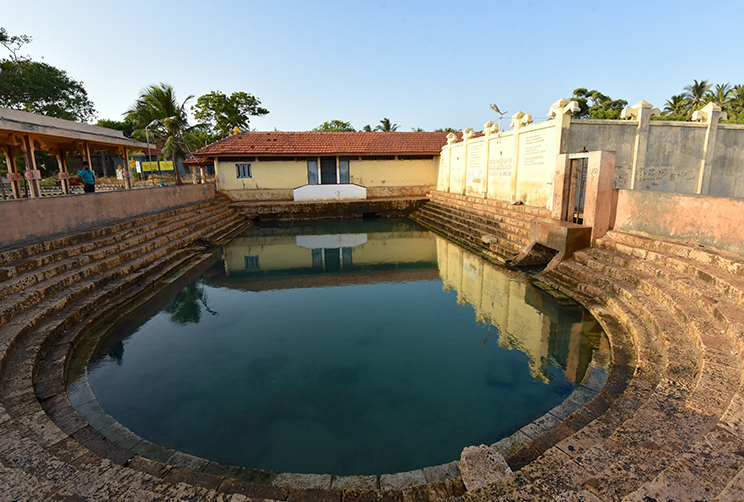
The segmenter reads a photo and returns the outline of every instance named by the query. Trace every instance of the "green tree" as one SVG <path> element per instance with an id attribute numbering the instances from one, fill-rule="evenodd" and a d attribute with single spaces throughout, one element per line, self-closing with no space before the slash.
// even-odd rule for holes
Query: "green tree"
<path id="1" fill-rule="evenodd" d="M 669 100 L 666 101 L 662 115 L 665 120 L 680 120 L 682 121 L 687 120 L 689 113 L 690 103 L 684 94 L 673 95 Z"/>
<path id="2" fill-rule="evenodd" d="M 445 128 L 439 128 L 434 130 L 434 132 L 440 132 L 455 133 L 459 132 L 459 130 L 455 128 L 449 127 Z"/>
<path id="3" fill-rule="evenodd" d="M 374 128 L 375 131 L 384 132 L 392 132 L 396 131 L 399 127 L 398 125 L 391 122 L 389 118 L 383 118 L 380 122 L 380 124 Z"/>
<path id="4" fill-rule="evenodd" d="M 694 79 L 693 84 L 684 87 L 683 94 L 690 104 L 689 113 L 693 112 L 703 107 L 706 102 L 706 96 L 713 85 L 706 80 L 698 81 Z"/>
<path id="5" fill-rule="evenodd" d="M 23 45 L 32 42 L 32 37 L 25 35 L 10 36 L 4 28 L 0 27 L 0 44 L 10 52 L 10 58 L 0 59 L 0 106 L 74 121 L 85 122 L 92 120 L 95 115 L 95 108 L 81 82 L 75 81 L 64 71 L 42 62 L 36 62 L 18 54 Z"/>
<path id="6" fill-rule="evenodd" d="M 729 104 L 734 94 L 734 88 L 728 83 L 724 84 L 716 84 L 714 88 L 710 90 L 706 93 L 705 100 L 709 103 L 714 103 L 721 107 L 723 111 L 729 112 Z"/>
<path id="7" fill-rule="evenodd" d="M 130 137 L 131 139 L 134 130 L 135 124 L 128 120 L 120 121 L 113 120 L 109 119 L 99 119 L 95 125 L 97 126 L 120 131 L 123 131 L 126 137 Z"/>
<path id="8" fill-rule="evenodd" d="M 11 52 L 12 60 L 17 61 L 19 60 L 18 52 L 22 46 L 33 41 L 32 37 L 25 35 L 18 35 L 10 36 L 4 28 L 5 27 L 0 27 L 0 45 L 2 45 Z"/>
<path id="9" fill-rule="evenodd" d="M 133 136 L 144 141 L 146 137 L 146 126 L 151 140 L 162 142 L 163 155 L 172 159 L 177 186 L 182 184 L 176 161 L 184 158 L 186 153 L 193 151 L 195 146 L 193 128 L 189 127 L 186 109 L 186 104 L 194 95 L 188 96 L 182 103 L 178 103 L 175 91 L 172 86 L 162 83 L 158 86 L 152 85 L 144 89 L 139 97 L 126 114 L 126 119 L 135 124 Z"/>
<path id="10" fill-rule="evenodd" d="M 581 109 L 579 113 L 575 115 L 578 118 L 611 119 L 615 119 L 620 118 L 621 112 L 628 104 L 626 100 L 619 99 L 615 100 L 604 94 L 596 90 L 589 91 L 585 88 L 578 88 L 573 91 L 571 99 L 577 101 Z"/>
<path id="11" fill-rule="evenodd" d="M 374 130 L 370 124 L 368 124 L 364 126 L 361 131 L 364 132 L 374 132 Z"/>
<path id="12" fill-rule="evenodd" d="M 209 127 L 212 141 L 227 136 L 237 127 L 242 130 L 249 130 L 250 116 L 260 116 L 268 114 L 268 110 L 260 106 L 260 100 L 254 96 L 245 92 L 237 91 L 228 96 L 220 91 L 213 91 L 198 98 L 195 105 L 191 107 L 195 118 Z"/>
<path id="13" fill-rule="evenodd" d="M 333 120 L 327 121 L 313 129 L 311 131 L 322 132 L 356 132 L 350 122 L 346 122 L 339 120 L 335 119 Z"/>
<path id="14" fill-rule="evenodd" d="M 744 85 L 735 85 L 729 103 L 729 122 L 740 123 L 744 123 Z"/>
<path id="15" fill-rule="evenodd" d="M 423 128 L 418 127 L 414 127 L 413 129 L 412 127 L 412 132 L 425 132 Z"/>

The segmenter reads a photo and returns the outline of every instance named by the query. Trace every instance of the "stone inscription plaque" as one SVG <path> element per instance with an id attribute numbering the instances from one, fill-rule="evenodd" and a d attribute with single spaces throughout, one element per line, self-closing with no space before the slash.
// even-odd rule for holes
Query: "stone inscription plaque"
<path id="1" fill-rule="evenodd" d="M 496 158 L 491 158 L 489 162 L 489 178 L 502 177 L 510 177 L 512 174 L 512 157 L 507 157 L 501 156 Z"/>
<path id="2" fill-rule="evenodd" d="M 533 172 L 538 170 L 545 165 L 546 147 L 546 141 L 544 135 L 532 135 L 525 138 L 525 144 L 523 162 L 524 167 L 530 168 Z"/>

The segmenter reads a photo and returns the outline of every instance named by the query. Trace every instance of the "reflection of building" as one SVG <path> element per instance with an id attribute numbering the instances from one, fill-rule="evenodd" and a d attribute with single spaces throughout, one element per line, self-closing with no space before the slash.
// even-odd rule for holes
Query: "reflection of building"
<path id="1" fill-rule="evenodd" d="M 531 373 L 537 380 L 548 381 L 548 367 L 553 366 L 565 371 L 566 378 L 577 385 L 589 376 L 587 370 L 592 359 L 594 349 L 598 347 L 610 350 L 597 322 L 572 300 L 555 298 L 538 290 L 519 275 L 494 266 L 444 239 L 437 238 L 437 253 L 440 272 L 445 288 L 458 291 L 458 302 L 474 305 L 478 322 L 494 324 L 499 330 L 499 345 L 509 349 L 518 349 L 530 356 Z"/>
<path id="2" fill-rule="evenodd" d="M 268 228 L 254 228 L 223 247 L 225 277 L 217 280 L 231 286 L 249 290 L 312 287 L 317 280 L 320 286 L 413 280 L 438 280 L 436 245 L 430 234 L 413 222 L 402 222 L 398 220 L 381 220 L 374 222 L 365 222 L 365 232 L 358 231 L 360 221 L 337 222 L 316 222 L 310 225 L 290 225 Z"/>

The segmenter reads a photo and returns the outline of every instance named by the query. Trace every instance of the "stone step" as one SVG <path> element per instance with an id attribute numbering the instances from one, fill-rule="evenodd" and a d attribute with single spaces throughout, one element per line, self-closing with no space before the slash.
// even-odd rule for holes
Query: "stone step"
<path id="1" fill-rule="evenodd" d="M 735 389 L 741 374 L 741 369 L 730 345 L 726 345 L 726 339 L 719 336 L 711 336 L 704 340 L 703 370 L 693 389 L 689 393 L 683 405 L 675 407 L 668 405 L 680 399 L 678 389 L 664 383 L 654 392 L 654 396 L 641 408 L 636 416 L 624 423 L 610 439 L 620 444 L 637 445 L 639 437 L 655 447 L 661 445 L 650 465 L 644 471 L 644 476 L 634 484 L 649 480 L 675 462 L 674 452 L 680 448 L 688 448 L 706 436 L 715 424 L 715 417 L 728 409 L 733 401 L 731 389 Z M 620 459 L 603 473 L 593 473 L 593 482 L 602 495 L 616 499 L 618 481 L 617 472 L 635 456 Z M 627 494 L 628 483 L 626 479 L 624 489 Z M 667 342 L 667 350 L 675 345 Z M 655 416 L 664 418 L 653 422 Z"/>
<path id="2" fill-rule="evenodd" d="M 99 274 L 110 268 L 132 259 L 142 253 L 165 244 L 174 239 L 183 239 L 192 234 L 190 227 L 198 225 L 211 225 L 220 221 L 222 214 L 210 214 L 206 217 L 196 217 L 170 224 L 108 247 L 96 250 L 86 255 L 86 259 L 78 267 L 37 283 L 5 298 L 0 304 L 0 326 L 6 323 L 16 315 L 28 309 L 48 296 L 56 293 L 72 286 L 79 281 L 95 274 Z M 202 232 L 198 236 L 184 242 L 190 242 L 207 232 Z"/>
<path id="3" fill-rule="evenodd" d="M 109 234 L 105 237 L 71 245 L 51 253 L 44 254 L 12 263 L 3 269 L 7 278 L 3 283 L 3 287 L 0 293 L 0 300 L 21 290 L 62 273 L 76 268 L 106 253 L 115 253 L 117 249 L 131 246 L 133 242 L 142 241 L 159 233 L 163 233 L 169 229 L 192 224 L 207 215 L 228 214 L 223 204 L 222 207 L 205 207 L 197 209 L 192 212 L 182 212 L 167 218 L 153 219 L 147 223 Z"/>
<path id="4" fill-rule="evenodd" d="M 16 337 L 23 332 L 35 328 L 40 321 L 49 316 L 56 314 L 72 301 L 89 294 L 94 290 L 103 286 L 110 280 L 136 271 L 149 266 L 155 261 L 171 253 L 177 253 L 182 244 L 192 242 L 200 238 L 209 231 L 209 227 L 196 228 L 182 227 L 168 234 L 162 235 L 155 239 L 122 253 L 114 267 L 109 267 L 104 274 L 88 274 L 69 286 L 34 304 L 40 308 L 29 308 L 23 315 L 0 327 L 0 351 L 12 346 Z"/>
<path id="5" fill-rule="evenodd" d="M 489 231 L 501 231 L 517 237 L 521 240 L 529 240 L 530 231 L 528 227 L 514 225 L 504 218 L 498 217 L 489 218 L 480 216 L 476 214 L 454 210 L 448 207 L 434 203 L 427 203 L 421 210 L 437 216 L 447 217 L 472 225 L 486 233 Z"/>
<path id="6" fill-rule="evenodd" d="M 473 236 L 471 232 L 450 226 L 443 226 L 440 221 L 433 221 L 422 214 L 417 215 L 412 215 L 411 219 L 455 242 L 462 246 L 493 260 L 499 262 L 504 262 L 516 256 L 517 252 L 506 246 L 502 243 L 498 243 L 487 246 L 480 240 Z"/>
<path id="7" fill-rule="evenodd" d="M 446 200 L 448 204 L 469 204 L 475 206 L 483 206 L 488 207 L 490 211 L 507 211 L 516 215 L 520 215 L 525 219 L 530 220 L 536 217 L 550 217 L 550 209 L 520 204 L 513 204 L 509 202 L 492 199 L 486 199 L 478 197 L 467 196 L 462 194 L 456 194 L 451 192 L 433 191 L 430 194 L 430 199 L 435 201 Z"/>
<path id="8" fill-rule="evenodd" d="M 494 210 L 488 206 L 462 205 L 455 204 L 451 205 L 447 204 L 448 201 L 441 201 L 433 200 L 425 205 L 441 208 L 474 218 L 478 218 L 489 223 L 494 222 L 507 224 L 517 228 L 521 228 L 528 232 L 531 224 L 531 218 L 526 218 L 521 213 L 517 213 L 501 210 Z"/>
<path id="9" fill-rule="evenodd" d="M 637 259 L 648 260 L 662 264 L 671 269 L 679 271 L 714 287 L 729 297 L 739 305 L 744 307 L 744 279 L 741 274 L 744 269 L 744 257 L 739 257 L 740 262 L 734 261 L 734 257 L 729 255 L 727 259 L 722 260 L 718 255 L 698 249 L 685 253 L 678 249 L 678 243 L 671 246 L 678 254 L 670 254 L 664 251 L 650 250 L 626 243 L 626 241 L 636 242 L 641 238 L 620 232 L 612 232 L 608 237 L 598 240 L 598 248 L 614 250 L 620 254 L 632 256 Z"/>
<path id="10" fill-rule="evenodd" d="M 529 242 L 521 236 L 499 226 L 470 221 L 442 211 L 434 210 L 425 206 L 422 210 L 416 213 L 433 224 L 437 224 L 446 227 L 456 229 L 462 233 L 463 237 L 475 243 L 479 242 L 483 245 L 480 237 L 484 235 L 495 235 L 505 247 L 514 248 L 522 248 Z"/>
<path id="11" fill-rule="evenodd" d="M 641 249 L 647 252 L 654 251 L 721 269 L 735 276 L 744 278 L 744 256 L 700 245 L 692 245 L 688 243 L 666 239 L 653 238 L 642 235 L 612 230 L 607 233 L 608 239 L 628 245 L 639 250 L 639 257 L 644 257 Z"/>
<path id="12" fill-rule="evenodd" d="M 18 261 L 23 261 L 41 254 L 49 254 L 61 249 L 94 240 L 102 238 L 108 235 L 163 219 L 195 211 L 212 208 L 216 206 L 228 206 L 224 201 L 215 202 L 209 201 L 158 213 L 122 221 L 115 224 L 97 228 L 89 231 L 68 235 L 62 237 L 0 251 L 0 267 Z"/>
<path id="13" fill-rule="evenodd" d="M 502 247 L 511 250 L 520 250 L 525 246 L 527 241 L 512 233 L 507 229 L 494 225 L 477 224 L 443 212 L 435 212 L 431 211 L 425 206 L 413 216 L 420 217 L 427 220 L 430 224 L 442 228 L 453 230 L 460 234 L 461 239 L 472 242 L 474 245 L 488 249 L 488 245 L 484 244 L 481 238 L 484 235 L 495 235 Z"/>

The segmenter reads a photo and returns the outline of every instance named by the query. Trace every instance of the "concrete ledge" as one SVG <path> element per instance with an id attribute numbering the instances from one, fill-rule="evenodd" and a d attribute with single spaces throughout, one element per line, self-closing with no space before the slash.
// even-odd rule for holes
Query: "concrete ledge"
<path id="1" fill-rule="evenodd" d="M 316 202 L 331 201 L 354 200 L 363 200 L 367 198 L 367 191 L 365 187 L 354 184 L 320 184 L 316 185 L 307 185 L 294 189 L 293 194 L 293 200 L 300 202 Z"/>

